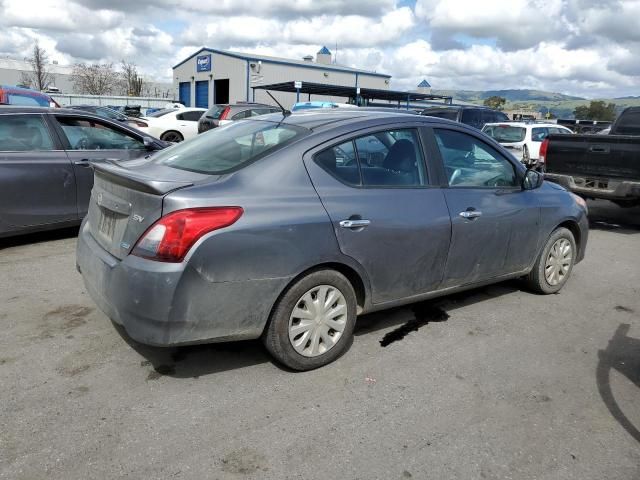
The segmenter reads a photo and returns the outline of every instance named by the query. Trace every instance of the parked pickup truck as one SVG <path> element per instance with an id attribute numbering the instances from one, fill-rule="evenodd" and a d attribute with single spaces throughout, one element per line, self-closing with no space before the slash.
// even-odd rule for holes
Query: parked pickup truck
<path id="1" fill-rule="evenodd" d="M 560 184 L 569 190 L 586 198 L 597 198 L 608 199 L 621 206 L 628 207 L 640 205 L 640 107 L 631 107 L 624 110 L 612 126 L 609 135 L 586 134 L 562 135 L 550 135 L 541 146 L 541 154 L 546 164 L 546 179 Z"/>

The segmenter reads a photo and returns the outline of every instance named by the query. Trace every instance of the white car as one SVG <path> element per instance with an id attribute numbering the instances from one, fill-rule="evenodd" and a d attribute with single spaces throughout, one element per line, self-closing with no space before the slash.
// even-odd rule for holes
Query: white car
<path id="1" fill-rule="evenodd" d="M 540 162 L 540 147 L 545 138 L 550 134 L 573 134 L 571 130 L 565 127 L 552 123 L 503 122 L 501 123 L 488 123 L 483 127 L 482 132 L 486 134 L 511 151 L 515 157 L 519 159 L 522 163 L 531 168 L 541 169 L 543 160 Z"/>
<path id="2" fill-rule="evenodd" d="M 197 136 L 198 132 L 198 121 L 202 115 L 206 112 L 206 109 L 200 108 L 184 108 L 180 109 L 170 109 L 160 110 L 141 118 L 142 122 L 148 126 L 138 126 L 138 129 L 151 136 L 169 142 L 179 142 Z"/>

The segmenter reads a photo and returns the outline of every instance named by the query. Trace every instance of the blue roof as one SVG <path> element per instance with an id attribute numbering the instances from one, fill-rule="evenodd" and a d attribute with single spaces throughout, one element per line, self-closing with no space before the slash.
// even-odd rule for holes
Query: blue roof
<path id="1" fill-rule="evenodd" d="M 326 46 L 324 46 L 316 53 L 321 54 L 326 54 L 330 55 L 331 53 Z"/>
<path id="2" fill-rule="evenodd" d="M 423 79 L 418 86 L 418 88 L 429 88 L 432 86 L 425 80 L 427 79 Z"/>

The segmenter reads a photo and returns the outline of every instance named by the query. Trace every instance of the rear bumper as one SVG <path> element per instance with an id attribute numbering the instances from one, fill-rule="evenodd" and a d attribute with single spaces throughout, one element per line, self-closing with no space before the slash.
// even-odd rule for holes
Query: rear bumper
<path id="1" fill-rule="evenodd" d="M 275 278 L 229 282 L 211 282 L 186 262 L 179 264 L 156 262 L 132 256 L 120 260 L 110 255 L 92 237 L 83 224 L 78 238 L 77 251 L 77 266 L 82 276 L 87 291 L 99 308 L 115 322 L 123 326 L 129 336 L 140 343 L 158 346 L 166 346 L 257 338 L 261 335 L 272 307 L 289 278 Z"/>
<path id="2" fill-rule="evenodd" d="M 545 179 L 559 184 L 563 186 L 574 193 L 589 197 L 613 200 L 627 200 L 640 199 L 640 182 L 615 180 L 604 178 L 590 178 L 550 173 L 545 173 Z"/>

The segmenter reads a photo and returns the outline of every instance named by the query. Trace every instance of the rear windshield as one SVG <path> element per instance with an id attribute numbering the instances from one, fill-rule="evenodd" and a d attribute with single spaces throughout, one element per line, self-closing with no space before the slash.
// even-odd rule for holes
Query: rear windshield
<path id="1" fill-rule="evenodd" d="M 453 109 L 435 110 L 425 109 L 422 114 L 428 116 L 436 117 L 450 120 L 457 121 L 458 113 L 458 109 Z"/>
<path id="2" fill-rule="evenodd" d="M 308 130 L 300 127 L 271 122 L 253 120 L 234 123 L 226 126 L 217 128 L 192 139 L 173 146 L 154 155 L 154 162 L 176 168 L 210 175 L 226 173 L 237 170 L 257 159 L 275 151 L 307 134 Z"/>
<path id="3" fill-rule="evenodd" d="M 150 114 L 146 115 L 148 117 L 153 117 L 155 118 L 160 117 L 169 113 L 175 112 L 178 110 L 176 109 L 165 109 L 157 111 L 156 111 Z"/>
<path id="4" fill-rule="evenodd" d="M 526 129 L 521 127 L 502 125 L 488 125 L 483 128 L 483 132 L 495 140 L 500 143 L 509 143 L 520 142 L 525 139 Z"/>
<path id="5" fill-rule="evenodd" d="M 215 105 L 205 113 L 205 117 L 215 119 L 219 119 L 222 114 L 222 112 L 226 109 L 227 105 Z"/>

